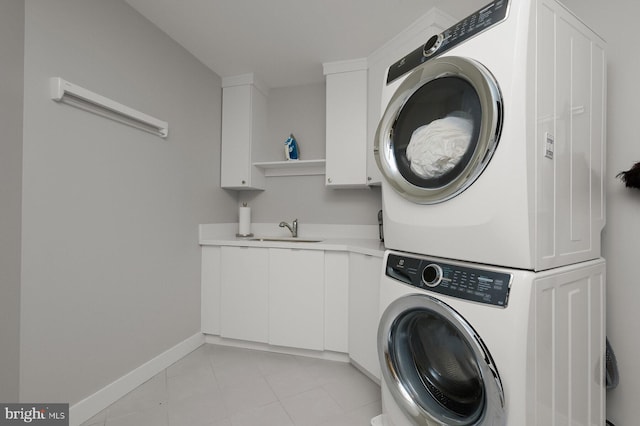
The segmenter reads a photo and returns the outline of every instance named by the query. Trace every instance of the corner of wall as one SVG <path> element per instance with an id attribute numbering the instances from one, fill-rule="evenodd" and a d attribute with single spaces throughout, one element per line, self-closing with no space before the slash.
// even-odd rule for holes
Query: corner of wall
<path id="1" fill-rule="evenodd" d="M 24 17 L 25 7 L 24 2 L 0 2 L 0 55 L 3 59 L 0 63 L 0 73 L 3 77 L 0 83 L 0 127 L 4 133 L 0 149 L 0 227 L 0 283 L 0 310 L 2 317 L 0 324 L 0 383 L 0 401 L 10 402 L 19 400 L 20 376 L 20 295 L 21 288 L 22 167 L 24 76 Z"/>

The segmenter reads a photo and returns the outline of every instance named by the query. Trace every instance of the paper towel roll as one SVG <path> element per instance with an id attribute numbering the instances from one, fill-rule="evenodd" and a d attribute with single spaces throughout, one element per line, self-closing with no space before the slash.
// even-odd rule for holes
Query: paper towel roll
<path id="1" fill-rule="evenodd" d="M 243 206 L 239 208 L 239 229 L 238 234 L 242 236 L 248 236 L 251 232 L 251 211 L 250 207 L 245 207 Z"/>

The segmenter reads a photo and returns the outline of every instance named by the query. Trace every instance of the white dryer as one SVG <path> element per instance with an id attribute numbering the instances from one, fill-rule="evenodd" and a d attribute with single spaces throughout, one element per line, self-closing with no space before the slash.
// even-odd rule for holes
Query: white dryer
<path id="1" fill-rule="evenodd" d="M 385 245 L 391 249 L 531 270 L 542 270 L 600 257 L 600 234 L 604 225 L 605 99 L 605 42 L 555 0 L 497 0 L 428 41 L 389 67 L 383 93 L 383 114 L 376 133 L 375 155 L 384 178 L 382 184 Z"/>
<path id="2" fill-rule="evenodd" d="M 605 261 L 599 259 L 536 273 L 389 251 L 384 256 L 385 273 L 381 281 L 381 317 L 378 334 L 378 348 L 382 377 L 382 414 L 376 423 L 388 426 L 535 426 L 561 425 L 584 426 L 602 426 L 605 421 L 605 319 L 604 314 L 605 280 Z"/>

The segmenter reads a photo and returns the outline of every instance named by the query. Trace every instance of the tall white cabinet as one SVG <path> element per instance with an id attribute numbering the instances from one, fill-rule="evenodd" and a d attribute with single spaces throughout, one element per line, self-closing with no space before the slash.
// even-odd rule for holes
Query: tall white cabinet
<path id="1" fill-rule="evenodd" d="M 323 64 L 326 81 L 326 185 L 332 187 L 349 187 L 366 186 L 368 182 L 367 167 L 367 59 L 358 59 L 357 60 L 334 62 Z"/>
<path id="2" fill-rule="evenodd" d="M 222 122 L 221 177 L 221 187 L 229 189 L 265 189 L 265 176 L 264 171 L 253 164 L 259 157 L 265 145 L 264 140 L 267 130 L 267 89 L 252 73 L 223 79 Z"/>

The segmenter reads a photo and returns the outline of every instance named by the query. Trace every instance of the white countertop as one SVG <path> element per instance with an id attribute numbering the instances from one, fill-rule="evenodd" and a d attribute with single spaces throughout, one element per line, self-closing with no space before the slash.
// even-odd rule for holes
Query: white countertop
<path id="1" fill-rule="evenodd" d="M 199 243 L 203 246 L 271 247 L 276 248 L 289 248 L 309 250 L 340 251 L 346 251 L 379 257 L 383 257 L 385 246 L 377 237 L 377 226 L 361 225 L 333 225 L 311 224 L 300 224 L 298 238 L 292 238 L 286 229 L 284 231 L 275 224 L 252 224 L 253 237 L 236 237 L 237 224 L 207 224 L 200 226 L 200 234 Z M 285 239 L 278 241 L 272 241 L 260 240 L 260 238 L 266 238 Z M 309 242 L 303 240 L 320 240 L 316 242 Z M 307 230 L 300 232 L 303 227 Z"/>

